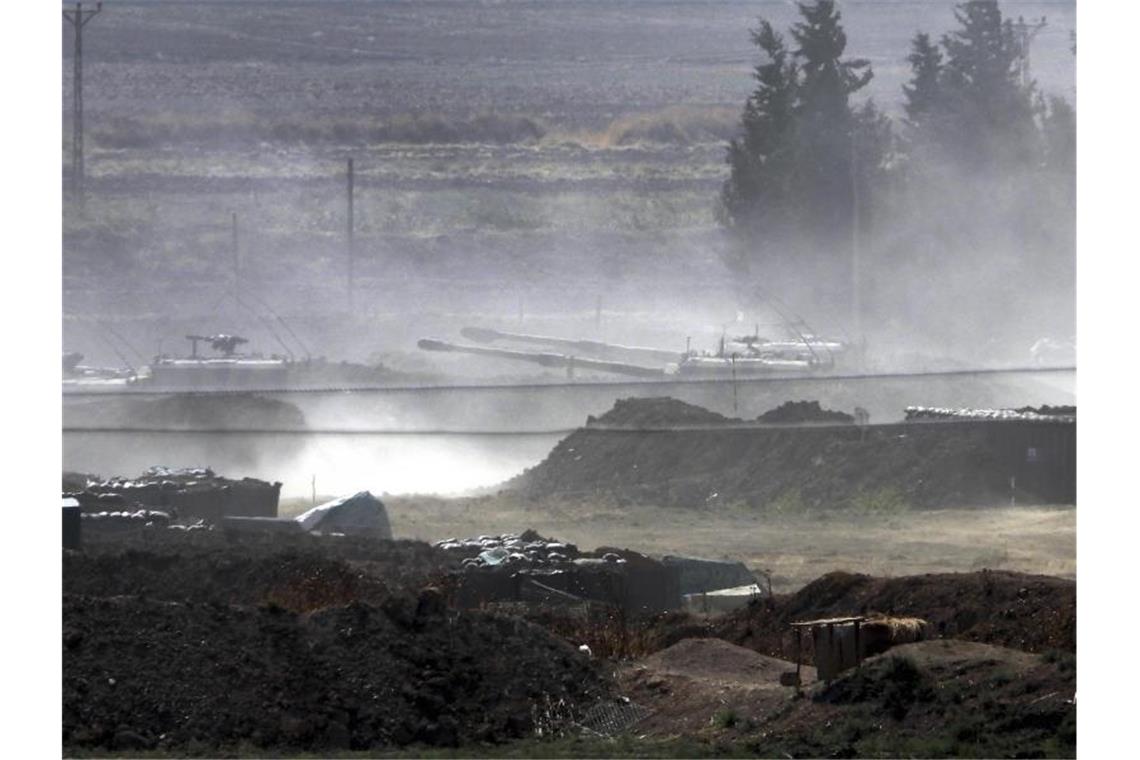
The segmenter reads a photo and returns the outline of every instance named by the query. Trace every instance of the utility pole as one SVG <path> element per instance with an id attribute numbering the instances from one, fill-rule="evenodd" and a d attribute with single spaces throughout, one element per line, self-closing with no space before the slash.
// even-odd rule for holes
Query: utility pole
<path id="1" fill-rule="evenodd" d="M 852 213 L 851 236 L 851 301 L 852 337 L 858 344 L 857 351 L 860 358 L 864 341 L 862 319 L 861 290 L 861 249 L 860 245 L 861 229 L 861 215 L 855 126 L 852 125 L 850 141 L 850 166 Z"/>
<path id="2" fill-rule="evenodd" d="M 73 113 L 72 168 L 71 187 L 71 194 L 80 211 L 84 211 L 85 201 L 85 177 L 83 131 L 82 47 L 82 31 L 84 26 L 101 11 L 102 4 L 101 0 L 96 5 L 94 10 L 83 10 L 82 3 L 76 3 L 74 10 L 63 10 L 63 18 L 74 27 L 74 38 Z"/>
<path id="3" fill-rule="evenodd" d="M 738 414 L 738 394 L 736 368 L 736 364 L 737 354 L 734 352 L 731 356 L 731 372 L 733 395 L 733 413 Z"/>
<path id="4" fill-rule="evenodd" d="M 349 309 L 353 309 L 355 252 L 354 239 L 354 159 L 349 158 L 347 164 L 347 280 Z"/>
<path id="5" fill-rule="evenodd" d="M 1012 24 L 1012 28 L 1017 37 L 1018 43 L 1018 55 L 1019 77 L 1021 86 L 1025 87 L 1029 77 L 1029 56 L 1030 46 L 1037 35 L 1047 24 L 1046 17 L 1042 16 L 1038 22 L 1027 22 L 1019 16 L 1017 22 Z"/>

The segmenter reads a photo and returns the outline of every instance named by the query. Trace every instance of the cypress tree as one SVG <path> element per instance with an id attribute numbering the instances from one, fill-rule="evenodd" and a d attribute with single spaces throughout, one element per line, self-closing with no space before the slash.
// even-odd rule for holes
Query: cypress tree
<path id="1" fill-rule="evenodd" d="M 803 20 L 792 27 L 792 35 L 798 44 L 796 54 L 802 74 L 799 86 L 797 164 L 800 170 L 802 201 L 816 217 L 816 223 L 808 226 L 825 252 L 835 239 L 849 237 L 854 205 L 853 191 L 854 119 L 848 98 L 852 94 L 867 85 L 873 75 L 867 60 L 842 60 L 847 41 L 834 0 L 819 0 L 812 4 L 801 3 L 798 7 Z"/>
<path id="2" fill-rule="evenodd" d="M 790 29 L 797 48 L 792 52 L 768 21 L 762 21 L 751 37 L 764 56 L 753 73 L 758 85 L 746 102 L 741 121 L 742 134 L 729 143 L 727 157 L 731 173 L 721 192 L 720 218 L 737 235 L 739 262 L 757 256 L 754 244 L 779 245 L 782 257 L 795 257 L 802 247 L 820 254 L 820 264 L 834 259 L 837 241 L 848 241 L 853 222 L 854 192 L 862 180 L 851 163 L 856 151 L 880 144 L 878 139 L 861 140 L 855 132 L 860 128 L 849 104 L 849 96 L 868 84 L 873 74 L 867 60 L 844 60 L 847 39 L 834 0 L 798 4 L 801 21 Z M 872 106 L 867 115 L 868 134 L 880 135 L 887 122 Z M 880 158 L 870 154 L 857 160 L 872 167 Z"/>
<path id="3" fill-rule="evenodd" d="M 1042 123 L 1045 151 L 1046 166 L 1052 170 L 1075 176 L 1076 166 L 1076 110 L 1063 98 L 1054 95 L 1048 99 L 1048 106 L 1043 111 Z"/>
<path id="4" fill-rule="evenodd" d="M 784 220 L 788 211 L 787 202 L 793 169 L 791 162 L 798 72 L 782 38 L 767 21 L 761 20 L 759 28 L 752 31 L 752 42 L 763 52 L 763 58 L 752 73 L 758 85 L 746 102 L 741 121 L 742 135 L 730 141 L 727 158 L 731 172 L 722 189 L 721 216 L 727 225 L 748 237 L 762 227 Z"/>
<path id="5" fill-rule="evenodd" d="M 1020 82 L 1020 45 L 1009 20 L 1003 18 L 996 0 L 969 0 L 956 6 L 955 16 L 961 28 L 941 38 L 946 58 L 940 81 L 942 93 L 940 109 L 946 113 L 945 128 L 938 131 L 936 139 L 954 160 L 973 167 L 1023 165 L 1034 163 L 1040 154 L 1033 102 L 1034 84 Z"/>
<path id="6" fill-rule="evenodd" d="M 938 46 L 932 43 L 928 34 L 919 32 L 912 41 L 912 51 L 906 60 L 911 64 L 912 78 L 903 88 L 905 98 L 904 107 L 909 123 L 913 126 L 920 125 L 941 100 L 940 78 L 942 71 L 943 56 Z"/>

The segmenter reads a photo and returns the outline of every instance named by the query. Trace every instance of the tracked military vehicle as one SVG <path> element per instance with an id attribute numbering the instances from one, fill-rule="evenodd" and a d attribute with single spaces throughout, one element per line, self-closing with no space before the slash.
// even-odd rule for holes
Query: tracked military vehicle
<path id="1" fill-rule="evenodd" d="M 187 357 L 158 356 L 151 365 L 146 386 L 167 389 L 224 388 L 242 389 L 283 388 L 288 382 L 291 361 L 286 357 L 276 355 L 246 354 L 238 353 L 238 347 L 249 342 L 246 338 L 237 335 L 220 334 L 211 336 L 189 335 L 185 338 L 191 342 L 191 354 Z M 216 354 L 212 356 L 199 354 L 199 343 L 206 343 Z"/>

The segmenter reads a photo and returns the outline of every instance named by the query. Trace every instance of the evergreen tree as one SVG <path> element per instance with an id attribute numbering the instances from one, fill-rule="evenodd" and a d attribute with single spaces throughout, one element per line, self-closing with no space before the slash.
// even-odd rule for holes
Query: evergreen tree
<path id="1" fill-rule="evenodd" d="M 941 103 L 938 107 L 946 117 L 934 137 L 953 159 L 967 166 L 1002 166 L 1032 164 L 1040 154 L 1033 102 L 1033 84 L 1020 82 L 1020 45 L 1009 20 L 1004 20 L 996 0 L 969 0 L 956 6 L 955 16 L 961 28 L 941 38 L 946 58 L 940 79 Z"/>
<path id="2" fill-rule="evenodd" d="M 742 136 L 730 141 L 727 159 L 732 171 L 722 190 L 721 218 L 724 223 L 748 236 L 749 232 L 785 219 L 788 209 L 787 202 L 792 171 L 794 124 L 798 72 L 781 37 L 767 21 L 761 20 L 759 28 L 752 32 L 752 40 L 765 57 L 753 72 L 758 85 L 747 100 L 742 117 Z"/>
<path id="3" fill-rule="evenodd" d="M 1000 323 L 1012 298 L 1025 298 L 1028 307 L 1048 302 L 1043 293 L 1055 293 L 1058 305 L 1034 315 L 1043 324 L 1057 315 L 1064 324 L 1065 283 L 1072 283 L 1074 214 L 1073 171 L 1074 111 L 1062 99 L 1041 97 L 1023 68 L 1023 44 L 1013 24 L 1004 18 L 996 0 L 966 0 L 954 8 L 955 29 L 941 37 L 936 47 L 925 34 L 914 37 L 910 54 L 911 78 L 903 90 L 907 115 L 905 191 L 892 195 L 890 214 L 910 221 L 887 245 L 885 253 L 894 272 L 932 273 L 949 284 L 925 296 L 934 311 L 956 309 Z M 900 292 L 898 311 L 910 308 L 908 295 Z M 1019 293 L 1011 283 L 1034 283 L 1033 289 Z M 956 340 L 949 331 L 943 338 Z"/>
<path id="4" fill-rule="evenodd" d="M 1076 176 L 1076 114 L 1074 108 L 1063 98 L 1054 96 L 1049 98 L 1047 108 L 1043 109 L 1042 128 L 1044 141 L 1046 166 L 1052 170 Z"/>
<path id="5" fill-rule="evenodd" d="M 873 74 L 867 60 L 842 61 L 847 41 L 834 0 L 819 0 L 813 4 L 798 4 L 803 20 L 792 27 L 792 35 L 799 46 L 795 53 L 800 63 L 801 75 L 797 113 L 798 124 L 797 161 L 800 177 L 801 202 L 816 216 L 815 223 L 807 226 L 819 243 L 828 248 L 835 239 L 849 237 L 854 206 L 853 189 L 855 123 L 848 96 L 867 85 Z"/>
<path id="6" fill-rule="evenodd" d="M 804 20 L 792 26 L 792 35 L 800 47 L 794 52 L 800 60 L 802 73 L 800 107 L 801 113 L 809 117 L 817 114 L 845 120 L 851 116 L 847 97 L 868 84 L 874 75 L 866 59 L 841 61 L 848 40 L 840 23 L 841 18 L 833 0 L 818 0 L 814 4 L 801 3 L 797 5 Z"/>
<path id="7" fill-rule="evenodd" d="M 894 176 L 892 164 L 895 157 L 895 134 L 890 118 L 879 109 L 873 100 L 867 100 L 854 114 L 854 169 L 855 185 L 858 196 L 857 209 L 860 224 L 865 232 L 885 208 L 890 199 L 887 190 Z"/>
<path id="8" fill-rule="evenodd" d="M 756 258 L 755 244 L 779 245 L 782 256 L 795 256 L 797 247 L 821 253 L 820 265 L 833 264 L 835 256 L 847 254 L 846 244 L 837 252 L 836 240 L 849 241 L 853 222 L 854 195 L 881 161 L 881 155 L 855 156 L 857 151 L 880 145 L 879 139 L 861 140 L 856 132 L 863 128 L 850 107 L 849 96 L 865 86 L 873 76 L 867 60 L 843 60 L 847 41 L 834 0 L 798 4 L 801 20 L 790 29 L 797 47 L 790 52 L 782 37 L 764 20 L 752 36 L 764 57 L 753 73 L 758 85 L 746 103 L 742 117 L 742 135 L 729 143 L 727 159 L 731 171 L 722 191 L 720 213 L 722 221 L 736 233 L 745 257 Z M 889 122 L 872 107 L 866 114 L 868 134 L 889 130 Z M 867 172 L 855 170 L 852 159 L 869 167 Z"/>
<path id="9" fill-rule="evenodd" d="M 912 70 L 912 80 L 903 87 L 905 99 L 904 108 L 909 122 L 913 127 L 921 124 L 941 100 L 942 95 L 939 81 L 942 73 L 943 56 L 938 46 L 932 43 L 928 34 L 919 32 L 912 41 L 912 52 L 907 58 Z"/>

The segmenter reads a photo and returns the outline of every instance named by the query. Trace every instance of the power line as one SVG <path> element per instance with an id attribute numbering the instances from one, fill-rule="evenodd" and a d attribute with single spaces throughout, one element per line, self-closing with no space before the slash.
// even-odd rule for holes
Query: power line
<path id="1" fill-rule="evenodd" d="M 326 386 L 312 387 L 221 388 L 157 388 L 101 390 L 87 389 L 69 389 L 64 391 L 64 397 L 168 396 L 175 395 L 213 396 L 262 394 L 269 395 L 297 394 L 408 393 L 444 393 L 456 391 L 540 391 L 573 388 L 609 388 L 614 389 L 655 387 L 741 384 L 854 382 L 872 380 L 937 378 L 1038 374 L 1063 374 L 1076 372 L 1076 366 L 1025 366 L 998 368 L 973 368 L 927 371 L 848 374 L 770 375 L 737 378 L 679 377 L 666 379 L 570 381 L 513 383 Z"/>
<path id="2" fill-rule="evenodd" d="M 82 32 L 84 27 L 96 15 L 101 12 L 102 4 L 100 0 L 94 10 L 83 10 L 82 3 L 76 3 L 74 10 L 63 10 L 63 18 L 74 27 L 74 37 L 73 114 L 72 166 L 72 177 L 71 192 L 73 200 L 82 213 L 85 206 L 85 169 L 83 127 L 82 44 Z"/>

